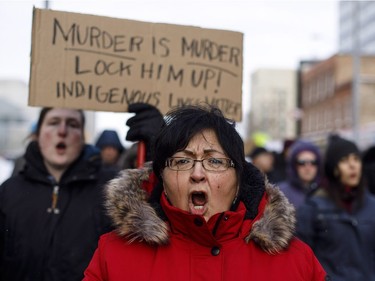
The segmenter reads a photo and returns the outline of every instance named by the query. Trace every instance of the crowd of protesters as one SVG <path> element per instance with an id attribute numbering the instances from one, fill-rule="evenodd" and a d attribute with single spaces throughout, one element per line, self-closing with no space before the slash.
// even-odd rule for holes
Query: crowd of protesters
<path id="1" fill-rule="evenodd" d="M 256 147 L 245 157 L 242 141 L 233 142 L 238 136 L 233 126 L 218 111 L 196 107 L 176 111 L 164 118 L 155 107 L 145 104 L 132 104 L 128 109 L 136 115 L 127 121 L 127 140 L 135 142 L 131 148 L 125 149 L 115 130 L 103 130 L 93 145 L 86 143 L 84 137 L 85 116 L 83 111 L 59 108 L 46 108 L 42 110 L 21 162 L 0 186 L 0 280 L 123 280 L 124 276 L 134 276 L 132 280 L 164 280 L 176 278 L 192 280 L 198 276 L 216 276 L 215 272 L 203 266 L 195 270 L 192 265 L 207 264 L 216 269 L 219 265 L 212 259 L 218 255 L 224 258 L 220 271 L 225 280 L 245 280 L 250 276 L 260 280 L 329 280 L 338 281 L 375 280 L 375 196 L 375 146 L 362 151 L 355 142 L 334 134 L 327 136 L 327 143 L 323 148 L 306 139 L 285 140 L 282 152 L 277 153 L 264 147 Z M 146 159 L 152 165 L 140 168 L 137 162 L 137 140 L 146 143 Z M 147 268 L 137 266 L 140 260 L 150 263 Z M 184 186 L 191 186 L 193 191 L 184 195 Z M 277 221 L 271 225 L 269 216 Z M 191 198 L 185 204 L 183 197 Z M 181 267 L 180 259 L 186 260 Z M 265 228 L 272 232 L 261 232 Z M 295 269 L 285 272 L 291 266 Z"/>
<path id="2" fill-rule="evenodd" d="M 362 152 L 356 143 L 337 134 L 327 135 L 327 144 L 323 149 L 308 140 L 297 139 L 289 146 L 285 158 L 285 166 L 276 166 L 264 173 L 274 185 L 281 190 L 295 207 L 297 220 L 296 236 L 309 245 L 332 280 L 375 280 L 375 262 L 373 258 L 375 254 L 375 199 L 374 195 L 375 187 L 375 146 L 366 149 Z M 284 179 L 274 180 L 273 174 L 279 174 L 280 167 L 285 171 Z M 264 154 L 267 148 L 262 148 Z M 260 151 L 257 147 L 254 151 Z"/>

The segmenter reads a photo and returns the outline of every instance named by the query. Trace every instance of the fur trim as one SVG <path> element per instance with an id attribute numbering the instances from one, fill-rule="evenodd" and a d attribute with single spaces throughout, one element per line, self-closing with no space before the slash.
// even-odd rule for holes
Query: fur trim
<path id="1" fill-rule="evenodd" d="M 129 169 L 121 171 L 118 177 L 112 180 L 107 184 L 105 194 L 106 200 L 105 204 L 108 214 L 112 220 L 118 234 L 123 237 L 126 237 L 130 243 L 134 241 L 144 241 L 149 244 L 168 244 L 168 228 L 167 223 L 161 220 L 157 215 L 155 211 L 147 202 L 147 193 L 141 188 L 142 182 L 148 179 L 151 169 L 148 165 L 141 169 Z"/>
<path id="2" fill-rule="evenodd" d="M 147 201 L 147 194 L 141 187 L 142 181 L 147 180 L 151 170 L 150 166 L 140 170 L 124 170 L 120 173 L 119 177 L 109 182 L 106 187 L 106 205 L 109 215 L 112 219 L 117 232 L 121 236 L 126 237 L 130 243 L 136 240 L 155 245 L 168 244 L 168 224 L 159 217 L 156 212 Z M 289 243 L 293 236 L 296 222 L 295 217 L 295 209 L 279 189 L 266 181 L 265 185 L 268 201 L 264 211 L 259 220 L 255 222 L 249 234 L 245 240 L 247 243 L 252 240 L 264 251 L 270 254 L 275 254 L 288 247 Z"/>
<path id="3" fill-rule="evenodd" d="M 259 220 L 255 222 L 250 233 L 244 241 L 248 242 L 252 240 L 264 251 L 270 254 L 275 254 L 287 248 L 291 239 L 293 238 L 294 234 L 296 221 L 295 216 L 295 209 L 282 192 L 275 186 L 266 181 L 266 190 L 268 201 L 263 214 Z"/>

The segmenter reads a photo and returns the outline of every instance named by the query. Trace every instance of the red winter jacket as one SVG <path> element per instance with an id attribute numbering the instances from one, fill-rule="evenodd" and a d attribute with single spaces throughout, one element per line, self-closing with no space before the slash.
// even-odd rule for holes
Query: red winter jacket
<path id="1" fill-rule="evenodd" d="M 166 218 L 162 219 L 152 207 L 145 200 L 145 193 L 134 183 L 148 177 L 144 171 L 141 175 L 133 170 L 123 172 L 122 177 L 114 180 L 107 187 L 107 206 L 117 229 L 113 232 L 103 235 L 91 262 L 85 273 L 84 281 L 141 281 L 145 280 L 164 281 L 228 280 L 285 281 L 325 281 L 326 274 L 309 247 L 299 240 L 293 237 L 294 223 L 294 209 L 278 189 L 267 184 L 259 202 L 257 216 L 252 219 L 247 218 L 247 205 L 242 201 L 235 211 L 229 211 L 216 215 L 206 222 L 203 217 L 191 214 L 171 206 L 163 193 L 160 203 Z"/>

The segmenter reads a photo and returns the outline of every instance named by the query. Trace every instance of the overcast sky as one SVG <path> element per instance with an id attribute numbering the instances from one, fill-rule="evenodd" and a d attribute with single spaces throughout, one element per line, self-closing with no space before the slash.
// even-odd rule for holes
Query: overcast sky
<path id="1" fill-rule="evenodd" d="M 338 34 L 338 0 L 317 0 L 313 1 L 299 0 L 290 1 L 270 0 L 164 0 L 156 1 L 148 0 L 124 0 L 120 1 L 100 0 L 71 1 L 67 0 L 49 1 L 49 8 L 56 10 L 85 13 L 134 20 L 198 26 L 205 28 L 223 29 L 237 31 L 244 33 L 244 49 L 243 92 L 244 112 L 248 111 L 250 87 L 249 79 L 252 72 L 260 68 L 283 68 L 296 69 L 300 60 L 313 59 L 324 59 L 329 57 L 337 51 Z M 36 1 L 0 0 L 0 79 L 19 79 L 28 83 L 29 78 L 32 12 L 33 6 L 44 9 L 45 1 Z M 115 125 L 109 123 L 107 118 L 112 113 L 100 114 L 98 130 Z M 123 128 L 124 120 L 115 127 Z"/>

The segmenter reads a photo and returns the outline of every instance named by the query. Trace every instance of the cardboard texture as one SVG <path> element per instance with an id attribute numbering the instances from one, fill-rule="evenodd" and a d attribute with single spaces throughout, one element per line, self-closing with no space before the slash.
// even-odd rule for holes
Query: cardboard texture
<path id="1" fill-rule="evenodd" d="M 135 21 L 83 14 L 39 9 L 34 9 L 33 16 L 30 84 L 29 95 L 29 105 L 35 106 L 65 107 L 101 111 L 126 112 L 129 104 L 136 102 L 144 102 L 154 105 L 164 114 L 174 107 L 204 102 L 218 106 L 228 118 L 240 121 L 242 116 L 243 33 L 237 32 L 201 28 L 197 27 Z"/>

